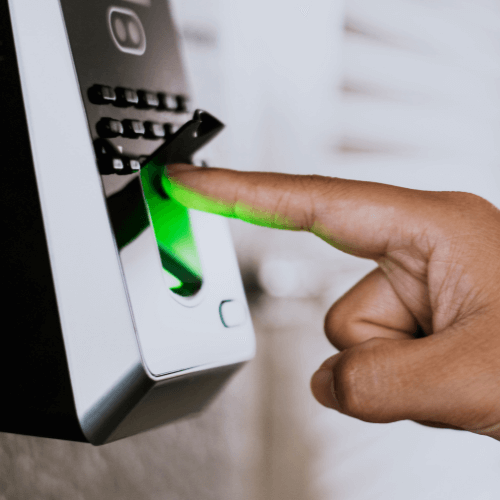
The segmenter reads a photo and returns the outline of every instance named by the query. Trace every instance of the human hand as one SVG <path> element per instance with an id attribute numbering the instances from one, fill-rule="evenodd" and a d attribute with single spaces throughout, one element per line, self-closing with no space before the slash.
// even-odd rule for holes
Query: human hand
<path id="1" fill-rule="evenodd" d="M 319 402 L 340 412 L 368 422 L 390 422 L 407 419 L 433 426 L 467 430 L 500 439 L 500 211 L 484 199 L 468 193 L 419 191 L 382 184 L 324 177 L 237 171 L 172 164 L 163 183 L 169 195 L 189 207 L 238 218 L 260 225 L 285 229 L 310 231 L 342 251 L 377 262 L 378 266 L 333 305 L 326 316 L 325 329 L 328 340 L 341 351 L 324 362 L 311 381 L 312 392 Z M 423 338 L 414 338 L 418 327 L 424 332 Z"/>

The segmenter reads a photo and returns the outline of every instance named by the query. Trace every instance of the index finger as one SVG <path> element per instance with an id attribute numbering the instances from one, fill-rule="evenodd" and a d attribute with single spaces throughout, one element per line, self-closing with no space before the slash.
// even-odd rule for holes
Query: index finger
<path id="1" fill-rule="evenodd" d="M 375 259 L 385 254 L 389 247 L 404 244 L 426 225 L 432 214 L 431 202 L 436 193 L 408 189 L 384 184 L 311 175 L 298 175 L 262 172 L 243 172 L 226 169 L 179 164 L 168 166 L 161 183 L 169 195 L 187 207 L 239 219 L 259 225 L 283 229 L 311 231 L 342 251 L 358 256 Z"/>

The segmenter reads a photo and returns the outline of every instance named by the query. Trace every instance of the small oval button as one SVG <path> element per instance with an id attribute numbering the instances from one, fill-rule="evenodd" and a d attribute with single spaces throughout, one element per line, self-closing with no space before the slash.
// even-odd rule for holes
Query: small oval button
<path id="1" fill-rule="evenodd" d="M 114 104 L 119 107 L 128 107 L 138 105 L 139 101 L 139 97 L 136 91 L 131 89 L 119 87 L 114 90 L 116 90 L 116 101 Z"/>
<path id="2" fill-rule="evenodd" d="M 123 136 L 131 138 L 137 138 L 144 135 L 145 129 L 144 125 L 141 121 L 137 120 L 132 120 L 128 119 L 122 121 L 123 127 Z"/>
<path id="3" fill-rule="evenodd" d="M 137 93 L 139 98 L 138 107 L 144 109 L 158 108 L 160 104 L 159 98 L 157 94 L 149 91 L 139 90 Z"/>
<path id="4" fill-rule="evenodd" d="M 88 95 L 91 102 L 95 104 L 104 104 L 115 103 L 117 97 L 115 92 L 112 88 L 108 86 L 100 85 L 96 84 L 91 87 L 88 91 Z"/>
<path id="5" fill-rule="evenodd" d="M 246 311 L 244 306 L 241 302 L 232 300 L 223 301 L 220 305 L 220 315 L 223 325 L 228 328 L 238 326 L 244 323 L 246 319 Z"/>
<path id="6" fill-rule="evenodd" d="M 96 128 L 98 133 L 100 137 L 111 138 L 117 137 L 124 134 L 124 130 L 123 126 L 120 121 L 110 118 L 101 118 L 101 120 L 96 124 Z"/>

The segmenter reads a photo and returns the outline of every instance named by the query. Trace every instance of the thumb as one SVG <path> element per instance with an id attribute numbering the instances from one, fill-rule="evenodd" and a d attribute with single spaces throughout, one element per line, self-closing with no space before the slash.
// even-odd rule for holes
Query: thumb
<path id="1" fill-rule="evenodd" d="M 444 334 L 420 339 L 401 340 L 374 338 L 343 351 L 328 359 L 312 377 L 311 388 L 316 399 L 323 405 L 364 421 L 378 423 L 392 422 L 406 419 L 447 424 L 451 427 L 467 427 L 471 423 L 463 420 L 464 414 L 464 398 L 465 394 L 461 394 L 463 387 L 460 380 L 456 375 L 456 362 L 451 355 L 451 342 Z"/>

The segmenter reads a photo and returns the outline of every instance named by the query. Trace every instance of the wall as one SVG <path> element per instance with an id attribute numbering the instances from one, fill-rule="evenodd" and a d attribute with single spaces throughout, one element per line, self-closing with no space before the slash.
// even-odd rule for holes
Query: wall
<path id="1" fill-rule="evenodd" d="M 257 458 L 261 453 L 255 436 L 260 434 L 257 416 L 261 410 L 259 400 L 249 382 L 255 378 L 258 365 L 254 363 L 238 373 L 224 392 L 201 416 L 100 447 L 85 444 L 0 433 L 0 500 L 61 499 L 89 500 L 102 499 L 180 500 L 199 498 L 214 500 L 236 498 L 244 500 L 258 498 L 253 480 L 259 465 Z"/>
<path id="2" fill-rule="evenodd" d="M 471 191 L 499 205 L 500 122 L 499 59 L 500 6 L 492 1 L 347 0 L 339 2 L 262 1 L 244 2 L 218 1 L 214 13 L 222 78 L 221 97 L 213 100 L 229 125 L 221 165 L 244 170 L 268 170 L 302 174 L 311 173 L 382 182 L 418 189 Z M 253 313 L 259 335 L 259 352 L 265 354 L 266 384 L 259 393 L 266 401 L 267 440 L 264 446 L 266 498 L 365 499 L 497 498 L 500 492 L 498 473 L 500 449 L 495 441 L 463 433 L 424 428 L 408 421 L 389 425 L 370 425 L 323 409 L 310 397 L 308 379 L 323 360 L 335 352 L 322 335 L 322 320 L 331 303 L 375 266 L 371 263 L 346 256 L 307 234 L 274 231 L 231 221 L 243 270 L 254 275 L 266 294 Z"/>

